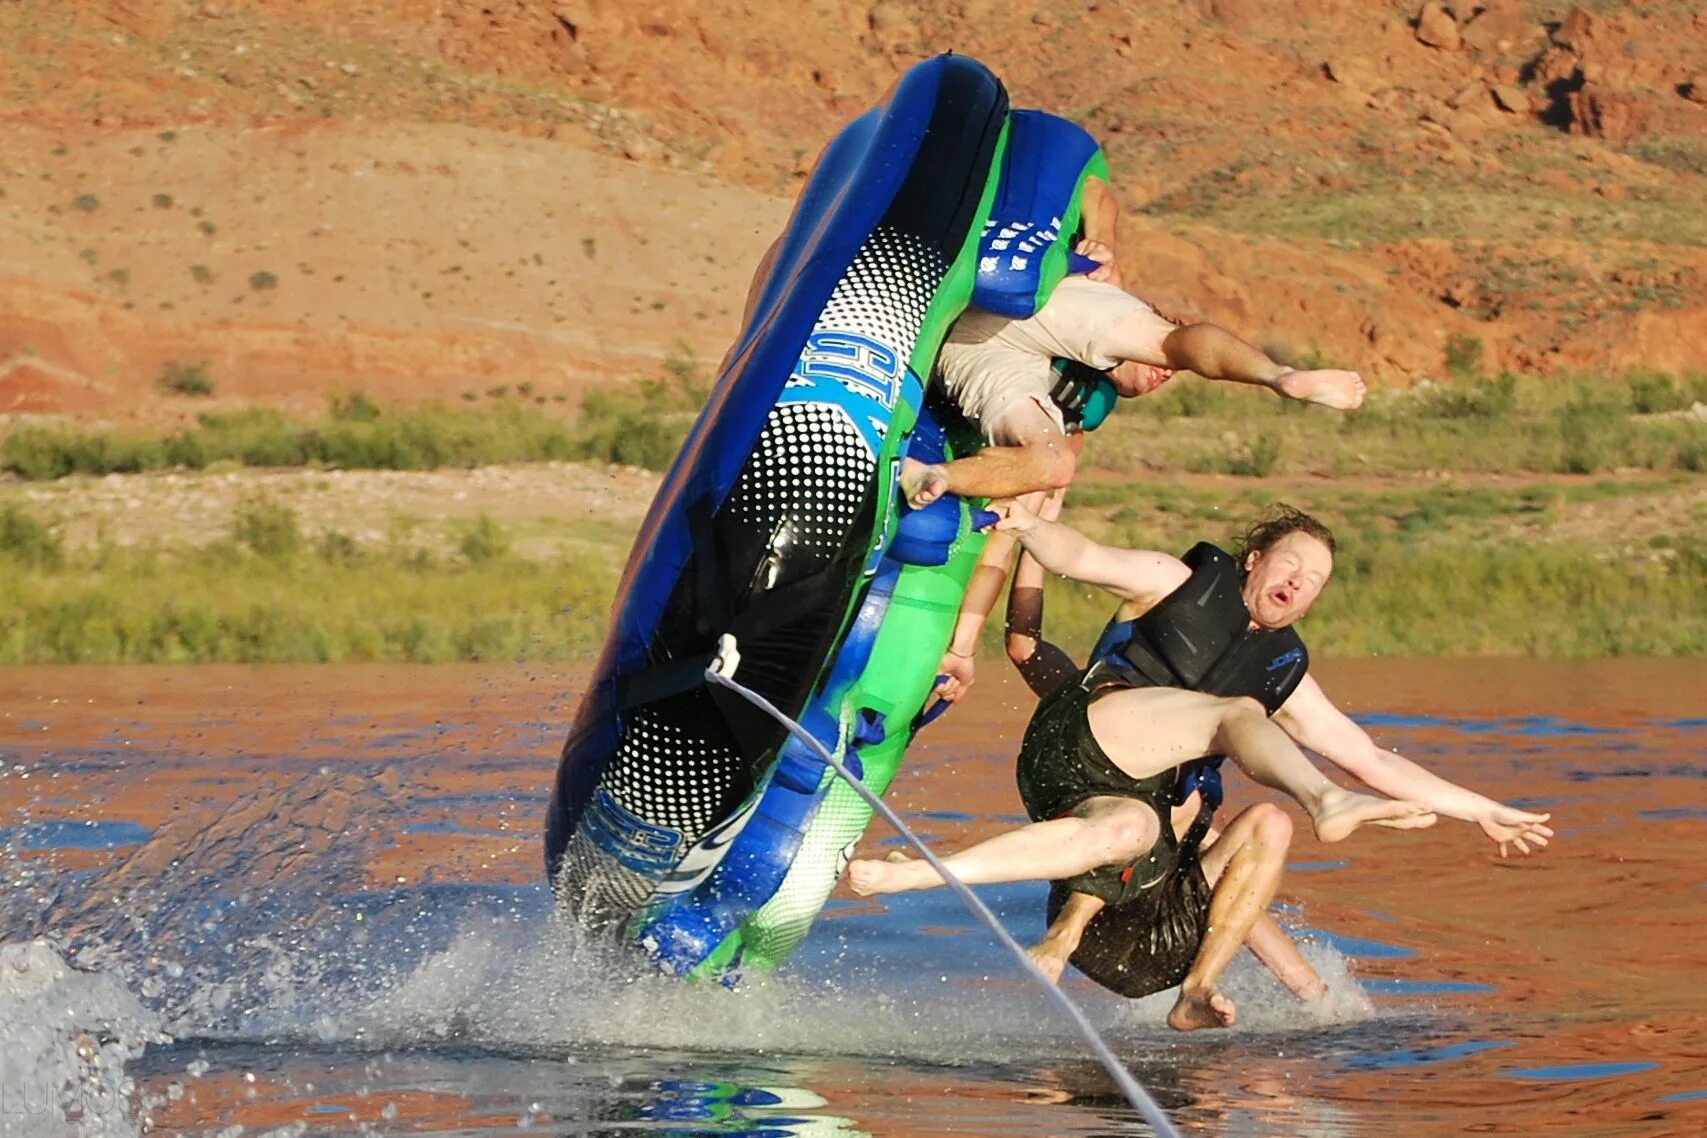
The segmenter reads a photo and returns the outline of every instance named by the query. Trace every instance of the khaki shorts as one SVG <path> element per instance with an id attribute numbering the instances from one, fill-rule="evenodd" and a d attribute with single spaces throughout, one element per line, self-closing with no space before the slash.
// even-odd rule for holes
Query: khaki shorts
<path id="1" fill-rule="evenodd" d="M 1121 360 L 1108 352 L 1107 336 L 1123 321 L 1137 313 L 1153 311 L 1144 302 L 1113 285 L 1076 276 L 1065 278 L 1043 308 L 1026 320 L 1012 320 L 970 308 L 951 329 L 940 353 L 938 366 L 948 392 L 963 413 L 995 445 L 1020 445 L 1037 420 L 1022 404 L 1037 404 L 1060 431 L 1065 431 L 1060 412 L 1049 395 L 1055 381 L 1050 362 L 1057 357 L 1074 360 L 1101 371 L 1115 366 Z"/>

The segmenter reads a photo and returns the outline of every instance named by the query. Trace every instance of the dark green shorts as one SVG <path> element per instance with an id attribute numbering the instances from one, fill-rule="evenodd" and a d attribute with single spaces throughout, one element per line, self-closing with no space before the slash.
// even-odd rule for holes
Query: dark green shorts
<path id="1" fill-rule="evenodd" d="M 1179 985 L 1189 970 L 1206 933 L 1211 890 L 1195 855 L 1184 857 L 1166 879 L 1123 903 L 1106 907 L 1091 920 L 1070 962 L 1094 981 L 1120 995 L 1138 999 Z M 1073 888 L 1067 881 L 1052 885 L 1047 917 L 1052 924 Z"/>
<path id="2" fill-rule="evenodd" d="M 1047 918 L 1052 924 L 1071 892 L 1100 897 L 1109 904 L 1090 922 L 1071 962 L 1087 976 L 1118 994 L 1136 998 L 1177 986 L 1189 970 L 1207 929 L 1210 888 L 1199 863 L 1197 841 L 1208 820 L 1201 816 L 1183 843 L 1173 831 L 1171 817 L 1179 771 L 1173 770 L 1139 781 L 1119 770 L 1096 741 L 1088 723 L 1088 705 L 1111 688 L 1069 681 L 1041 702 L 1027 730 L 1018 761 L 1017 780 L 1029 815 L 1035 822 L 1068 815 L 1090 797 L 1115 796 L 1143 801 L 1157 813 L 1161 837 L 1152 849 L 1129 865 L 1103 867 L 1052 885 Z"/>
<path id="3" fill-rule="evenodd" d="M 1101 867 L 1064 882 L 1074 890 L 1097 896 L 1112 904 L 1124 903 L 1167 878 L 1180 862 L 1180 846 L 1172 827 L 1171 816 L 1178 770 L 1170 770 L 1141 781 L 1126 775 L 1108 758 L 1092 734 L 1087 715 L 1089 705 L 1108 688 L 1087 691 L 1079 682 L 1064 683 L 1041 702 L 1029 725 L 1020 752 L 1016 775 L 1022 800 L 1034 822 L 1066 816 L 1092 797 L 1113 796 L 1137 800 L 1150 806 L 1158 817 L 1160 838 L 1148 852 L 1130 864 Z"/>

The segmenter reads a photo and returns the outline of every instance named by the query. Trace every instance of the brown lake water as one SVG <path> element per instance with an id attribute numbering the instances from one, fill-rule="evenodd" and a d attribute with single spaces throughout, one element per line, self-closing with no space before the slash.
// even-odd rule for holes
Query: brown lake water
<path id="1" fill-rule="evenodd" d="M 1108 1078 L 950 893 L 865 901 L 839 893 L 787 968 L 732 991 L 653 978 L 554 922 L 541 877 L 544 806 L 582 675 L 548 666 L 68 668 L 0 671 L 0 1135 L 73 1133 L 276 1134 L 437 1133 L 876 1135 L 1145 1133 Z M 1309 1015 L 1245 957 L 1227 978 L 1242 1013 L 1238 1030 L 1180 1038 L 1161 1025 L 1167 999 L 1128 1003 L 1071 977 L 1067 986 L 1185 1132 L 1218 1135 L 1707 1135 L 1707 661 L 1376 661 L 1320 664 L 1323 686 L 1383 743 L 1489 795 L 1554 813 L 1555 845 L 1535 857 L 1503 859 L 1475 827 L 1448 821 L 1425 833 L 1365 833 L 1337 846 L 1317 845 L 1300 824 L 1279 906 L 1335 989 L 1327 1012 Z M 970 701 L 920 736 L 890 800 L 946 850 L 1020 821 L 1011 757 L 1031 703 L 992 660 Z M 1022 941 L 1042 931 L 1043 886 L 981 891 Z M 1227 799 L 1234 808 L 1263 794 L 1231 776 Z M 895 843 L 877 824 L 866 846 Z"/>

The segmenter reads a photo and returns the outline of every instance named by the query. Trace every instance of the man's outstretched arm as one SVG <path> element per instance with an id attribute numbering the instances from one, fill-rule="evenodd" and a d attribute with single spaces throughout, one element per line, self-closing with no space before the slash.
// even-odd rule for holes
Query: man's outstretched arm
<path id="1" fill-rule="evenodd" d="M 1000 515 L 996 530 L 1013 534 L 1045 570 L 1105 589 L 1124 600 L 1156 602 L 1190 577 L 1190 571 L 1178 558 L 1156 551 L 1136 551 L 1098 544 L 1064 523 L 1044 521 L 1017 501 L 992 502 L 991 509 Z"/>
<path id="2" fill-rule="evenodd" d="M 985 546 L 970 578 L 947 650 L 938 668 L 938 673 L 946 678 L 933 692 L 943 699 L 952 703 L 965 694 L 975 680 L 975 655 L 982 628 L 994 606 L 1006 581 L 1007 565 L 1015 543 L 1010 535 L 993 533 L 987 537 Z"/>
<path id="3" fill-rule="evenodd" d="M 1477 823 L 1500 848 L 1503 857 L 1509 844 L 1526 854 L 1548 844 L 1554 833 L 1546 824 L 1551 815 L 1531 813 L 1507 806 L 1438 776 L 1397 753 L 1380 748 L 1364 730 L 1332 704 L 1313 677 L 1307 677 L 1274 718 L 1297 743 L 1316 752 L 1381 793 L 1421 803 L 1440 814 Z"/>

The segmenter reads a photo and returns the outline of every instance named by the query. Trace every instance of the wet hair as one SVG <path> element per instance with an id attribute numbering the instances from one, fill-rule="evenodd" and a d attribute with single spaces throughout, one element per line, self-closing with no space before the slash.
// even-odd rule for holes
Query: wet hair
<path id="1" fill-rule="evenodd" d="M 1265 554 L 1282 538 L 1293 533 L 1302 533 L 1317 539 L 1333 554 L 1337 548 L 1333 535 L 1325 525 L 1311 516 L 1289 505 L 1282 503 L 1275 506 L 1249 528 L 1236 544 L 1235 555 L 1242 568 L 1249 553 L 1256 552 Z"/>

